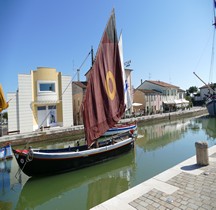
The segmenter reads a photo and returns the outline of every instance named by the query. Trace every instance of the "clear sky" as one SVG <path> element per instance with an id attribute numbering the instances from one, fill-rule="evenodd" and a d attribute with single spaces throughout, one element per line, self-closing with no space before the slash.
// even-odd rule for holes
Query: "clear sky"
<path id="1" fill-rule="evenodd" d="M 39 67 L 52 67 L 63 73 L 63 75 L 70 75 L 74 77 L 77 69 L 79 69 L 93 45 L 95 54 L 112 9 L 115 8 L 118 36 L 122 29 L 123 39 L 124 61 L 131 60 L 132 76 L 132 83 L 135 89 L 140 85 L 141 80 L 158 80 L 178 86 L 185 90 L 192 86 L 202 87 L 203 83 L 193 75 L 193 70 L 206 82 L 216 82 L 216 72 L 209 81 L 213 30 L 213 0 L 207 0 L 100 0 L 0 0 L 0 82 L 3 86 L 5 94 L 9 92 L 15 92 L 18 87 L 18 74 L 29 74 L 31 70 L 35 70 Z M 80 75 L 81 80 L 85 80 L 84 76 L 91 64 L 91 58 L 89 57 L 81 68 Z M 76 76 L 73 80 L 77 80 Z"/>

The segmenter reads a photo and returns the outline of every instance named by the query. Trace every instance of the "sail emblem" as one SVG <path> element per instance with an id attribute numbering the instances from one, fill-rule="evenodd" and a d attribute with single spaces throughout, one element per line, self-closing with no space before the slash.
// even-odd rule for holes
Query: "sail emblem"
<path id="1" fill-rule="evenodd" d="M 112 72 L 110 71 L 108 71 L 106 75 L 105 84 L 105 88 L 108 96 L 112 101 L 115 97 L 116 93 L 116 82 Z M 112 91 L 110 88 L 109 82 L 113 83 L 112 84 Z"/>

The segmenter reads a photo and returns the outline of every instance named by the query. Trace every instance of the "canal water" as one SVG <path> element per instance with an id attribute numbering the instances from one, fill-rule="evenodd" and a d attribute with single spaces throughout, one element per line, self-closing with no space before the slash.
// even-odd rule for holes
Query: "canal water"
<path id="1" fill-rule="evenodd" d="M 172 121 L 155 124 L 138 123 L 138 136 L 135 145 L 134 150 L 113 160 L 87 168 L 72 172 L 48 177 L 34 179 L 26 176 L 18 171 L 18 167 L 15 159 L 0 162 L 0 210 L 25 210 L 29 209 L 40 210 L 86 210 L 144 181 L 190 157 L 195 155 L 195 141 L 207 141 L 210 147 L 216 144 L 216 119 L 205 117 L 183 119 L 176 121 Z M 60 143 L 53 145 L 43 145 L 43 147 L 65 147 L 73 143 L 65 142 L 64 144 Z"/>

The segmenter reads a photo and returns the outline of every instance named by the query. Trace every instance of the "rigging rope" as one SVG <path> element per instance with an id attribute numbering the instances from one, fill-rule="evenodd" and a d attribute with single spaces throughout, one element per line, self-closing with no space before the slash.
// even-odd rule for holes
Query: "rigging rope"
<path id="1" fill-rule="evenodd" d="M 211 83 L 213 78 L 213 74 L 214 62 L 214 49 L 215 35 L 215 26 L 214 28 L 213 37 L 212 46 L 212 50 L 211 59 L 210 68 L 209 79 L 209 83 Z"/>
<path id="2" fill-rule="evenodd" d="M 216 21 L 215 12 L 216 4 L 215 0 L 213 0 L 213 22 L 212 24 L 214 27 L 213 35 L 212 46 L 211 60 L 210 64 L 209 79 L 209 83 L 212 82 L 213 76 L 214 60 L 214 47 L 215 37 Z M 208 44 L 210 40 L 212 32 L 211 31 L 207 42 L 205 46 L 197 63 L 195 69 L 194 67 L 194 71 L 196 71 L 202 58 Z M 205 85 L 206 83 L 198 77 Z"/>
<path id="3" fill-rule="evenodd" d="M 74 76 L 73 76 L 71 80 L 66 87 L 59 98 L 60 102 L 62 99 L 62 97 L 66 91 L 73 81 L 76 75 L 77 75 L 77 71 Z M 52 107 L 51 105 L 51 109 L 47 114 L 44 119 L 38 127 L 38 131 L 39 130 L 43 127 L 42 126 L 50 114 L 52 110 L 55 106 L 54 104 Z M 85 58 L 81 65 L 80 64 L 79 70 L 80 70 L 88 58 L 91 53 L 91 51 L 90 51 Z M 32 110 L 32 105 L 31 108 Z M 57 104 L 57 101 L 56 102 Z M 32 111 L 33 113 L 33 110 Z"/>
<path id="4" fill-rule="evenodd" d="M 91 50 L 87 55 L 86 57 L 78 69 L 80 70 L 88 58 L 91 53 Z M 65 92 L 74 79 L 77 74 L 77 71 L 74 76 L 65 89 L 62 94 L 60 98 L 62 98 L 62 96 Z"/>
<path id="5" fill-rule="evenodd" d="M 212 48 L 211 61 L 210 68 L 209 79 L 209 83 L 211 83 L 213 79 L 213 75 L 214 61 L 214 48 L 215 36 L 216 20 L 215 11 L 216 5 L 216 1 L 214 0 L 213 1 L 213 24 L 212 24 L 214 27 L 213 35 Z"/>
<path id="6" fill-rule="evenodd" d="M 204 54 L 209 43 L 211 36 L 211 32 L 210 32 L 207 40 L 205 46 L 204 46 L 201 54 L 196 65 L 194 69 L 195 69 L 195 72 L 197 70 L 201 60 L 202 60 Z"/>

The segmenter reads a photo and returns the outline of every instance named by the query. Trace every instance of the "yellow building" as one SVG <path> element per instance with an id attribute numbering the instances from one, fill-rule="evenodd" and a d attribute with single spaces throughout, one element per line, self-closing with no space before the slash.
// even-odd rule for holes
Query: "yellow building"
<path id="1" fill-rule="evenodd" d="M 81 108 L 81 104 L 82 104 L 86 89 L 87 83 L 88 82 L 84 82 L 78 81 L 72 83 L 73 101 L 73 113 L 74 125 L 79 125 L 83 124 L 82 112 Z"/>
<path id="2" fill-rule="evenodd" d="M 34 131 L 42 127 L 51 127 L 58 126 L 65 127 L 73 125 L 72 100 L 72 93 L 71 76 L 63 76 L 61 72 L 57 72 L 55 68 L 39 67 L 38 66 L 37 70 L 33 70 L 28 74 L 18 74 L 18 89 L 16 93 L 8 93 L 7 98 L 11 99 L 10 104 L 8 111 L 8 132 L 17 131 L 21 133 Z"/>

